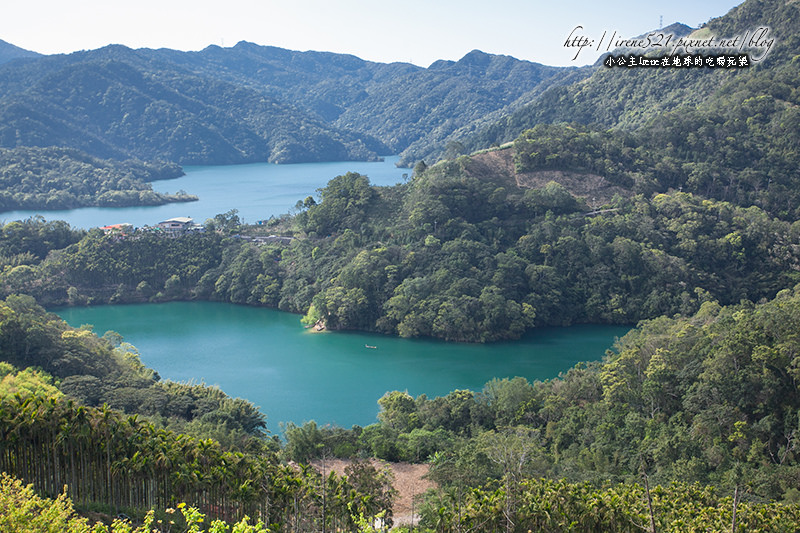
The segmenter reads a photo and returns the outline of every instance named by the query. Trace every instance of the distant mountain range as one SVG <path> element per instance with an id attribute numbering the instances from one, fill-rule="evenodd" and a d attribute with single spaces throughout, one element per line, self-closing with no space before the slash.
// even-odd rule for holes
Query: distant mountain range
<path id="1" fill-rule="evenodd" d="M 611 69 L 598 65 L 586 67 L 551 67 L 474 50 L 457 61 L 435 61 L 428 69 L 405 63 L 374 63 L 349 55 L 321 52 L 300 52 L 242 42 L 230 48 L 211 46 L 197 52 L 129 48 L 118 45 L 64 55 L 41 56 L 0 42 L 0 147 L 55 146 L 79 149 L 99 158 L 165 160 L 186 164 L 223 164 L 267 161 L 280 163 L 337 160 L 371 160 L 387 154 L 401 154 L 401 164 L 412 166 L 421 159 L 430 162 L 510 142 L 525 130 L 541 123 L 575 122 L 633 131 L 674 110 L 710 105 L 738 78 L 745 80 L 790 64 L 800 47 L 796 26 L 797 3 L 780 0 L 748 1 L 697 30 L 678 23 L 658 31 L 674 34 L 676 40 L 685 35 L 730 37 L 767 26 L 777 41 L 767 60 L 748 69 Z"/>
<path id="2" fill-rule="evenodd" d="M 8 56 L 17 59 L 0 65 L 0 146 L 59 146 L 77 148 L 97 157 L 112 158 L 166 159 L 183 164 L 220 164 L 264 161 L 287 162 L 376 159 L 379 155 L 407 151 L 406 160 L 414 163 L 413 146 L 440 145 L 455 130 L 479 122 L 497 111 L 513 109 L 542 89 L 589 75 L 591 69 L 549 67 L 508 57 L 473 51 L 457 62 L 439 60 L 427 69 L 404 63 L 380 64 L 347 55 L 319 52 L 298 52 L 242 42 L 231 48 L 209 47 L 199 52 L 142 49 L 134 50 L 118 45 L 64 55 L 32 56 L 10 45 Z"/>

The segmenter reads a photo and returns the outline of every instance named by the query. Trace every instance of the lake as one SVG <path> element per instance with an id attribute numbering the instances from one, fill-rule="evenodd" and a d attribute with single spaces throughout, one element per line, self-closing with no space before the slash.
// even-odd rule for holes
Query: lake
<path id="1" fill-rule="evenodd" d="M 625 334 L 630 327 L 581 325 L 565 328 L 547 328 L 534 331 L 518 341 L 478 345 L 345 332 L 314 333 L 300 326 L 300 316 L 269 309 L 210 302 L 174 302 L 170 303 L 69 308 L 56 310 L 70 325 L 93 324 L 98 335 L 113 329 L 139 349 L 143 363 L 157 370 L 163 378 L 217 385 L 230 396 L 246 398 L 267 414 L 269 431 L 279 432 L 279 422 L 291 421 L 300 424 L 309 420 L 346 427 L 374 423 L 378 412 L 377 400 L 388 390 L 406 390 L 412 395 L 442 396 L 458 388 L 478 391 L 492 378 L 523 376 L 529 380 L 552 378 L 582 361 L 599 360 L 617 337 Z"/>
<path id="2" fill-rule="evenodd" d="M 581 326 L 538 330 L 516 342 L 476 345 L 405 339 L 358 333 L 312 333 L 300 327 L 299 316 L 273 310 L 207 302 L 177 302 L 152 304 L 63 309 L 57 312 L 72 325 L 93 324 L 99 334 L 115 329 L 140 350 L 142 361 L 168 379 L 216 384 L 231 396 L 249 399 L 267 415 L 269 429 L 277 433 L 280 422 L 291 421 L 300 424 L 309 420 L 348 427 L 376 422 L 377 400 L 389 390 L 406 390 L 412 395 L 442 396 L 456 389 L 480 390 L 491 378 L 522 376 L 531 380 L 551 378 L 582 361 L 600 359 L 616 338 L 629 328 L 612 326 Z M 126 222 L 136 226 L 151 225 L 175 216 L 190 216 L 199 222 L 236 208 L 241 218 L 250 223 L 288 212 L 291 207 L 337 176 L 352 170 L 367 175 L 375 185 L 394 185 L 410 170 L 395 167 L 398 157 L 387 157 L 381 162 L 342 162 L 278 165 L 266 163 L 228 166 L 187 167 L 184 178 L 153 182 L 153 189 L 160 192 L 184 191 L 200 196 L 198 202 L 129 208 L 86 208 L 64 211 L 40 212 L 49 220 L 64 219 L 74 227 L 87 228 Z M 37 211 L 0 212 L 0 221 L 32 217 Z"/>
<path id="3" fill-rule="evenodd" d="M 0 213 L 0 222 L 24 219 L 40 214 L 48 220 L 65 220 L 73 227 L 85 229 L 119 223 L 130 223 L 137 227 L 152 225 L 173 217 L 191 217 L 199 223 L 232 209 L 238 209 L 240 218 L 249 223 L 286 213 L 300 200 L 315 194 L 317 189 L 326 185 L 330 179 L 351 171 L 367 175 L 373 185 L 393 185 L 403 181 L 403 174 L 410 174 L 411 170 L 396 167 L 399 156 L 390 156 L 379 162 L 331 162 L 276 165 L 268 163 L 238 165 L 185 167 L 185 177 L 151 182 L 155 192 L 172 193 L 182 190 L 199 197 L 199 201 L 158 206 L 119 208 L 87 208 L 53 211 L 13 211 Z"/>

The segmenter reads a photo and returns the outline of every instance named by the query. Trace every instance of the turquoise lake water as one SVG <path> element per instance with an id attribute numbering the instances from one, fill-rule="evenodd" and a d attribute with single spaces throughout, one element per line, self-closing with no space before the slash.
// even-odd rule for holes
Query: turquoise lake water
<path id="1" fill-rule="evenodd" d="M 309 420 L 346 427 L 375 423 L 378 410 L 377 401 L 388 390 L 406 390 L 412 395 L 440 396 L 456 389 L 481 390 L 484 384 L 493 378 L 522 376 L 530 380 L 553 378 L 581 361 L 600 360 L 617 337 L 625 334 L 629 327 L 584 325 L 565 328 L 546 328 L 531 333 L 519 341 L 479 345 L 391 337 L 372 334 L 341 332 L 314 333 L 301 327 L 298 315 L 267 309 L 212 302 L 172 302 L 172 303 L 69 308 L 56 311 L 71 325 L 93 324 L 98 335 L 113 329 L 139 349 L 143 363 L 158 371 L 163 378 L 217 385 L 231 396 L 245 398 L 257 405 L 267 415 L 269 430 L 279 432 L 279 422 L 291 421 L 300 424 Z"/>

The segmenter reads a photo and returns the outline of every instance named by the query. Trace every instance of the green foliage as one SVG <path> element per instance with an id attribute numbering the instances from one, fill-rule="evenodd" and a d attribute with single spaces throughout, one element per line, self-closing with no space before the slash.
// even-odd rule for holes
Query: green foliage
<path id="1" fill-rule="evenodd" d="M 36 494 L 31 486 L 24 486 L 21 481 L 15 479 L 4 472 L 0 478 L 0 529 L 8 533 L 37 532 L 71 532 L 78 533 L 94 531 L 89 525 L 87 519 L 75 517 L 71 501 L 63 493 L 54 500 L 43 499 Z M 150 528 L 139 530 L 145 532 Z"/>
<path id="2" fill-rule="evenodd" d="M 172 50 L 131 50 L 118 45 L 61 57 L 51 57 L 0 70 L 0 146 L 69 146 L 102 157 L 176 160 L 183 164 L 218 164 L 260 161 L 285 162 L 376 159 L 379 154 L 406 152 L 403 161 L 414 162 L 435 150 L 459 146 L 458 136 L 473 129 L 502 109 L 516 108 L 547 87 L 586 77 L 590 71 L 552 67 L 474 50 L 456 62 L 438 61 L 426 69 L 405 63 L 378 64 L 345 55 L 315 52 L 297 52 L 243 42 L 226 49 L 212 46 L 200 52 L 184 53 Z"/>
<path id="3" fill-rule="evenodd" d="M 800 287 L 780 292 L 774 300 L 755 305 L 748 302 L 726 307 L 707 300 L 693 316 L 672 319 L 664 317 L 644 322 L 619 341 L 604 363 L 580 364 L 554 380 L 531 384 L 522 378 L 491 380 L 479 394 L 458 390 L 443 398 L 411 397 L 399 391 L 387 393 L 381 400 L 380 424 L 365 428 L 361 438 L 374 455 L 388 459 L 431 460 L 431 477 L 445 490 L 481 485 L 491 478 L 501 483 L 505 492 L 515 491 L 513 506 L 519 505 L 519 490 L 524 480 L 543 476 L 577 482 L 638 481 L 643 466 L 654 483 L 668 484 L 678 478 L 684 482 L 716 485 L 727 491 L 743 491 L 753 503 L 767 499 L 794 501 L 794 481 L 800 470 L 796 444 L 800 407 L 797 389 L 800 318 Z"/>
<path id="4" fill-rule="evenodd" d="M 739 528 L 750 531 L 793 530 L 800 518 L 794 484 L 800 469 L 796 443 L 800 402 L 797 390 L 800 317 L 800 287 L 780 292 L 775 299 L 757 304 L 747 302 L 725 307 L 707 300 L 693 316 L 647 320 L 619 341 L 603 363 L 580 364 L 556 379 L 532 384 L 521 378 L 491 380 L 480 393 L 459 390 L 441 398 L 413 397 L 396 390 L 380 398 L 379 423 L 362 429 L 320 428 L 308 423 L 301 431 L 312 453 L 332 453 L 326 441 L 335 434 L 338 442 L 358 440 L 362 452 L 389 460 L 429 461 L 438 488 L 427 494 L 421 507 L 422 525 L 438 531 L 455 531 L 480 524 L 523 531 L 636 531 L 650 520 L 645 491 L 640 484 L 643 469 L 650 480 L 655 522 L 659 530 L 721 530 L 730 527 L 735 498 Z M 293 431 L 288 450 L 301 443 Z"/>
<path id="5" fill-rule="evenodd" d="M 310 421 L 300 426 L 290 422 L 282 428 L 286 442 L 283 452 L 288 459 L 306 463 L 325 454 L 325 435 L 317 426 L 316 422 Z"/>
<path id="6" fill-rule="evenodd" d="M 708 36 L 743 35 L 760 27 L 769 27 L 776 42 L 765 59 L 753 67 L 737 71 L 720 69 L 711 70 L 591 69 L 589 77 L 534 93 L 528 101 L 490 123 L 463 133 L 459 139 L 469 152 L 513 141 L 524 131 L 544 124 L 557 125 L 564 124 L 599 125 L 600 130 L 578 141 L 592 156 L 551 146 L 544 151 L 558 154 L 547 163 L 544 152 L 533 158 L 536 164 L 555 164 L 559 161 L 587 163 L 609 180 L 619 177 L 619 168 L 603 166 L 604 161 L 624 164 L 629 172 L 636 173 L 632 168 L 648 160 L 656 165 L 641 165 L 655 174 L 661 185 L 701 192 L 725 200 L 760 205 L 777 216 L 797 204 L 780 205 L 780 194 L 792 194 L 796 187 L 772 185 L 778 174 L 785 181 L 788 174 L 778 168 L 796 168 L 796 111 L 798 64 L 794 59 L 800 38 L 797 33 L 798 6 L 778 0 L 745 2 L 726 15 L 710 21 L 706 27 Z M 641 142 L 652 153 L 627 161 Z M 620 153 L 620 139 L 636 139 L 636 143 Z M 740 172 L 742 163 L 757 170 L 754 174 Z M 689 183 L 682 184 L 690 174 L 696 175 Z M 444 146 L 439 146 L 437 156 L 444 154 Z M 608 144 L 608 136 L 619 140 Z M 595 153 L 602 146 L 609 151 Z"/>
<path id="7" fill-rule="evenodd" d="M 491 380 L 480 392 L 458 390 L 440 399 L 389 391 L 379 401 L 379 423 L 350 429 L 287 424 L 284 457 L 301 463 L 336 456 L 431 462 L 431 476 L 439 485 L 422 504 L 423 526 L 439 531 L 640 531 L 651 519 L 660 530 L 721 530 L 731 528 L 735 506 L 740 530 L 777 531 L 798 529 L 798 480 L 800 286 L 784 291 L 799 281 L 798 91 L 796 4 L 773 1 L 746 3 L 710 25 L 732 35 L 765 23 L 784 33 L 768 62 L 745 71 L 597 71 L 585 83 L 541 90 L 570 76 L 473 51 L 457 63 L 440 62 L 427 69 L 399 65 L 381 72 L 360 60 L 291 53 L 249 45 L 198 53 L 190 75 L 174 72 L 187 56 L 169 51 L 145 51 L 136 57 L 121 46 L 86 54 L 108 58 L 102 62 L 33 62 L 13 73 L 0 67 L 0 144 L 9 142 L 12 128 L 31 144 L 48 144 L 66 134 L 88 152 L 106 156 L 155 155 L 197 162 L 285 161 L 374 156 L 381 142 L 329 128 L 332 122 L 368 131 L 396 150 L 419 155 L 423 138 L 450 159 L 431 166 L 419 162 L 409 183 L 390 188 L 371 187 L 368 177 L 348 172 L 296 206 L 297 215 L 273 221 L 292 241 L 260 245 L 231 235 L 251 232 L 232 210 L 207 221 L 208 234 L 169 239 L 150 233 L 122 239 L 35 219 L 3 225 L 0 237 L 0 317 L 2 465 L 55 497 L 66 482 L 81 501 L 146 508 L 186 499 L 198 505 L 182 513 L 197 531 L 205 508 L 215 515 L 257 515 L 277 530 L 371 530 L 377 517 L 391 518 L 391 480 L 366 462 L 351 464 L 347 479 L 277 462 L 262 434 L 265 417 L 250 404 L 210 387 L 162 383 L 117 336 L 70 328 L 44 313 L 29 296 L 47 305 L 197 298 L 276 307 L 305 314 L 309 325 L 478 342 L 517 338 L 532 327 L 586 322 L 641 323 L 599 363 L 581 364 L 556 379 L 533 384 L 520 377 Z M 5 201 L 67 205 L 74 199 L 110 204 L 151 199 L 141 178 L 165 170 L 134 163 L 110 164 L 67 149 L 7 150 Z M 568 181 L 523 190 L 514 178 L 565 172 L 611 185 L 621 194 L 598 205 L 575 195 Z M 464 151 L 513 139 L 514 172 L 487 163 L 507 152 L 469 159 Z M 464 141 L 456 137 L 511 101 L 511 115 Z M 72 404 L 60 393 L 94 407 L 104 404 L 151 417 L 151 422 Z M 272 83 L 305 88 L 291 107 Z M 68 507 L 57 505 L 50 522 L 69 518 Z M 34 107 L 42 130 L 25 127 Z M 638 484 L 643 474 L 658 485 L 649 492 Z M 342 81 L 332 89 L 322 64 Z M 64 80 L 58 95 L 45 79 Z M 130 121 L 104 112 L 124 108 Z M 56 108 L 65 128 L 52 129 Z M 56 184 L 59 172 L 75 177 Z M 218 109 L 240 109 L 222 118 Z M 76 109 L 90 110 L 77 121 Z"/>
<path id="8" fill-rule="evenodd" d="M 442 532 L 460 531 L 472 526 L 484 530 L 529 531 L 628 532 L 648 530 L 650 519 L 645 489 L 640 484 L 625 484 L 598 486 L 540 479 L 524 481 L 520 486 L 518 493 L 512 496 L 505 488 L 490 484 L 463 494 L 439 490 L 429 494 L 421 511 L 422 525 Z M 651 488 L 655 526 L 657 531 L 729 531 L 733 520 L 733 497 L 718 495 L 713 489 L 682 483 Z M 797 528 L 800 517 L 800 508 L 795 504 L 738 502 L 736 531 L 790 531 Z"/>
<path id="9" fill-rule="evenodd" d="M 98 407 L 104 404 L 128 413 L 145 415 L 165 426 L 202 438 L 214 437 L 228 448 L 241 449 L 269 447 L 264 438 L 265 417 L 248 401 L 230 398 L 217 388 L 200 385 L 189 385 L 161 381 L 157 373 L 142 364 L 137 350 L 128 343 L 111 342 L 117 335 L 106 335 L 101 339 L 89 330 L 72 328 L 55 315 L 48 314 L 28 296 L 11 296 L 0 302 L 0 354 L 3 376 L 0 385 L 4 397 L 40 395 L 55 397 L 63 394 L 88 406 Z M 51 376 L 57 379 L 56 387 Z"/>
<path id="10" fill-rule="evenodd" d="M 372 499 L 358 511 L 362 519 L 365 514 L 378 519 L 389 528 L 392 524 L 392 508 L 393 502 L 397 495 L 397 491 L 392 486 L 394 479 L 392 471 L 387 467 L 376 468 L 371 461 L 356 460 L 350 463 L 345 469 L 347 480 L 355 490 L 362 494 L 370 495 Z"/>
<path id="11" fill-rule="evenodd" d="M 11 525 L 41 523 L 39 507 L 56 526 L 44 531 L 67 531 L 58 520 L 72 520 L 68 496 L 81 508 L 129 509 L 137 514 L 153 508 L 166 509 L 165 519 L 184 527 L 184 531 L 202 531 L 205 515 L 216 519 L 209 524 L 209 531 L 224 532 L 234 521 L 233 531 L 261 531 L 262 523 L 269 523 L 271 530 L 316 531 L 325 523 L 332 529 L 353 527 L 357 516 L 367 517 L 371 522 L 380 515 L 390 525 L 393 493 L 389 475 L 369 465 L 353 465 L 345 478 L 332 473 L 325 477 L 306 465 L 280 465 L 275 454 L 262 449 L 250 451 L 228 451 L 212 439 L 199 439 L 165 430 L 135 416 L 125 416 L 104 406 L 98 409 L 75 405 L 72 401 L 37 395 L 24 398 L 17 395 L 0 397 L 0 469 L 31 484 L 38 494 L 53 497 L 60 495 L 55 505 L 32 498 L 30 504 L 8 512 L 2 491 L 8 484 L 12 493 L 19 490 L 19 482 L 0 483 L 0 519 Z M 189 502 L 189 506 L 178 504 L 184 517 L 182 522 L 174 516 L 174 504 L 179 501 Z M 261 521 L 255 526 L 249 524 L 248 515 Z M 145 523 L 156 525 L 149 513 Z M 84 522 L 73 524 L 79 532 Z M 90 531 L 106 531 L 101 525 Z M 128 527 L 120 522 L 111 528 Z"/>
<path id="12" fill-rule="evenodd" d="M 420 426 L 419 421 L 415 415 L 416 407 L 414 400 L 407 392 L 392 391 L 386 393 L 383 397 L 378 400 L 380 411 L 378 417 L 382 425 L 400 432 L 408 432 Z"/>
<path id="13" fill-rule="evenodd" d="M 61 392 L 53 384 L 53 380 L 51 376 L 39 370 L 29 367 L 19 371 L 10 364 L 6 362 L 0 362 L 0 397 L 4 397 L 18 395 L 22 398 L 39 395 L 51 397 L 58 397 L 62 396 Z"/>
<path id="14" fill-rule="evenodd" d="M 409 166 L 434 150 L 443 150 L 449 145 L 451 158 L 462 154 L 460 143 L 453 138 L 461 128 L 466 129 L 529 92 L 560 83 L 574 72 L 570 69 L 561 69 L 517 60 L 511 57 L 493 55 L 473 50 L 457 61 L 437 61 L 425 70 L 406 65 L 397 65 L 397 71 L 373 82 L 365 94 L 342 108 L 337 124 L 363 131 L 381 140 L 395 153 L 403 152 L 402 161 Z"/>
<path id="15" fill-rule="evenodd" d="M 677 189 L 742 205 L 758 205 L 773 215 L 792 220 L 797 218 L 792 171 L 800 162 L 800 156 L 794 148 L 798 143 L 797 99 L 791 93 L 800 78 L 800 70 L 787 66 L 761 73 L 756 77 L 740 77 L 728 84 L 711 106 L 696 108 L 682 108 L 654 117 L 639 131 L 630 134 L 620 130 L 608 131 L 580 125 L 540 125 L 524 132 L 514 143 L 514 160 L 518 172 L 556 169 L 593 173 L 614 184 L 645 194 Z M 748 120 L 740 120 L 743 113 L 748 116 Z"/>
<path id="16" fill-rule="evenodd" d="M 52 250 L 61 249 L 80 240 L 86 233 L 82 230 L 72 230 L 67 223 L 60 221 L 53 221 L 47 222 L 41 217 L 33 217 L 25 220 L 5 223 L 0 226 L 0 259 L 4 268 L 38 264 Z"/>
<path id="17" fill-rule="evenodd" d="M 365 176 L 351 172 L 333 179 L 326 186 L 319 191 L 322 202 L 310 206 L 306 214 L 304 230 L 308 232 L 314 232 L 319 235 L 327 235 L 341 230 L 347 227 L 358 227 L 364 218 L 364 214 L 375 194 L 369 183 L 369 179 Z"/>
<path id="18" fill-rule="evenodd" d="M 168 241 L 154 236 L 116 240 L 93 234 L 42 261 L 43 253 L 10 246 L 0 283 L 3 294 L 28 293 L 45 305 L 197 298 L 269 306 L 306 315 L 305 324 L 321 322 L 331 329 L 361 329 L 405 336 L 431 336 L 454 341 L 486 342 L 517 338 L 533 327 L 588 322 L 633 323 L 642 319 L 692 313 L 708 298 L 727 304 L 770 297 L 798 281 L 797 185 L 792 182 L 799 162 L 796 120 L 798 69 L 782 52 L 774 61 L 735 75 L 727 72 L 597 71 L 586 84 L 543 92 L 540 112 L 557 114 L 569 107 L 571 115 L 532 121 L 521 136 L 513 116 L 504 123 L 513 132 L 515 164 L 521 172 L 562 171 L 595 176 L 621 194 L 598 206 L 574 195 L 568 184 L 553 182 L 524 191 L 505 169 L 468 156 L 417 168 L 411 182 L 391 188 L 372 188 L 367 177 L 352 173 L 333 178 L 317 200 L 298 202 L 298 214 L 280 223 L 295 238 L 289 243 L 258 245 L 213 233 Z M 243 43 L 229 54 L 249 58 L 236 65 L 221 61 L 226 78 L 253 81 L 244 64 L 280 66 L 314 85 L 320 76 L 302 67 L 286 67 L 283 54 Z M 434 64 L 425 76 L 492 74 L 514 62 L 474 52 L 457 63 Z M 731 29 L 756 18 L 751 9 L 776 20 L 787 33 L 796 6 L 780 5 L 773 11 L 748 6 L 735 24 L 724 18 L 714 22 Z M 350 117 L 343 109 L 364 99 L 346 88 L 335 95 L 349 104 L 325 108 L 321 93 L 311 90 L 318 113 Z M 208 227 L 228 233 L 247 230 L 221 214 Z M 615 105 L 597 105 L 599 94 L 620 96 Z M 348 66 L 366 75 L 372 68 L 354 59 Z M 604 124 L 600 127 L 575 124 L 540 124 L 565 120 Z M 105 53 L 129 59 L 128 51 L 115 47 Z M 185 56 L 163 52 L 165 60 L 181 63 Z M 303 56 L 318 66 L 325 58 L 312 54 Z M 118 75 L 128 67 L 106 65 Z M 639 129 L 604 129 L 625 124 Z M 211 75 L 201 64 L 196 71 Z"/>
<path id="19" fill-rule="evenodd" d="M 232 209 L 227 212 L 215 215 L 215 217 L 206 221 L 205 226 L 208 231 L 216 231 L 223 234 L 233 234 L 240 228 L 241 224 L 237 209 Z"/>
<path id="20" fill-rule="evenodd" d="M 369 452 L 361 440 L 363 429 L 358 426 L 348 429 L 328 425 L 320 427 L 313 420 L 304 423 L 301 427 L 291 422 L 285 424 L 282 428 L 286 442 L 282 449 L 282 454 L 286 459 L 301 462 L 309 462 L 314 460 L 335 457 L 348 459 L 358 457 Z"/>
<path id="21" fill-rule="evenodd" d="M 12 149 L 0 148 L 0 210 L 29 209 L 67 209 L 92 206 L 113 207 L 144 205 L 161 205 L 166 203 L 197 200 L 198 197 L 180 193 L 173 195 L 154 192 L 148 181 L 178 177 L 184 173 L 177 165 L 165 163 L 145 163 L 133 160 L 120 162 L 98 159 L 74 149 L 17 147 Z"/>
<path id="22" fill-rule="evenodd" d="M 87 518 L 76 516 L 72 501 L 63 492 L 54 500 L 42 498 L 35 493 L 32 485 L 24 486 L 22 482 L 3 473 L 0 479 L 0 526 L 4 532 L 13 533 L 63 532 L 76 533 L 148 533 L 161 530 L 162 520 L 156 522 L 153 511 L 148 512 L 141 526 L 135 527 L 128 520 L 116 519 L 109 527 L 99 522 L 91 525 Z M 245 517 L 235 524 L 230 525 L 218 519 L 211 521 L 208 525 L 208 533 L 266 533 L 270 530 L 260 522 L 253 524 L 249 524 L 249 518 Z M 198 533 L 205 531 L 205 515 L 196 509 L 182 503 L 178 505 L 182 515 L 184 531 Z M 168 508 L 165 516 L 173 517 L 176 509 Z M 168 529 L 176 526 L 176 520 L 169 520 Z"/>

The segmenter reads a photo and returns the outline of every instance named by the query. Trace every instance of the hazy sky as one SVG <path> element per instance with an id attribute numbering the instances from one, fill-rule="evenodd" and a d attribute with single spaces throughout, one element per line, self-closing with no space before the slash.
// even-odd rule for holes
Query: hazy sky
<path id="1" fill-rule="evenodd" d="M 563 46 L 568 34 L 580 24 L 586 37 L 599 39 L 606 30 L 629 38 L 659 27 L 660 16 L 665 26 L 678 21 L 695 27 L 738 6 L 741 0 L 674 0 L 670 2 L 534 0 L 507 1 L 441 0 L 370 1 L 354 0 L 190 0 L 5 0 L 0 17 L 0 38 L 17 46 L 47 54 L 97 48 L 110 44 L 122 44 L 135 48 L 172 48 L 182 50 L 199 50 L 211 44 L 229 47 L 242 40 L 297 50 L 318 50 L 353 54 L 364 59 L 383 62 L 402 61 L 427 66 L 437 59 L 458 59 L 473 49 L 554 65 L 584 65 L 597 57 L 586 50 L 573 60 L 576 50 Z"/>

